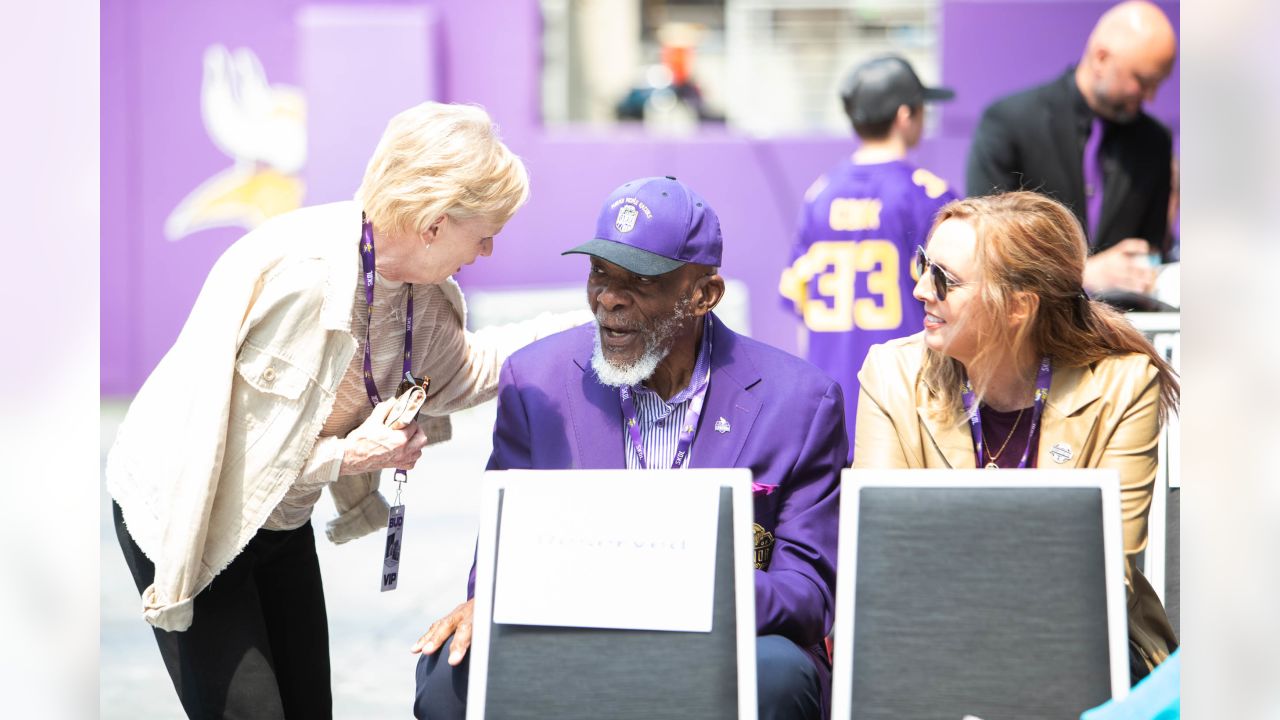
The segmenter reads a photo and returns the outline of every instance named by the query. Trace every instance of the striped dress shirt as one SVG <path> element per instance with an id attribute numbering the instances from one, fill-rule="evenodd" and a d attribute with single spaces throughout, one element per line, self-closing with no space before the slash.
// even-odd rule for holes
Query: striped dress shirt
<path id="1" fill-rule="evenodd" d="M 709 322 L 704 322 L 702 337 L 695 366 L 688 386 L 666 401 L 655 391 L 642 384 L 633 387 L 633 395 L 644 454 L 649 460 L 649 469 L 669 469 L 672 465 L 687 412 L 700 385 L 708 376 L 711 351 L 711 328 Z M 644 469 L 632 443 L 631 435 L 626 428 L 627 419 L 624 412 L 622 428 L 622 440 L 625 447 L 627 469 Z M 684 459 L 682 467 L 687 467 L 693 450 L 692 446 Z"/>

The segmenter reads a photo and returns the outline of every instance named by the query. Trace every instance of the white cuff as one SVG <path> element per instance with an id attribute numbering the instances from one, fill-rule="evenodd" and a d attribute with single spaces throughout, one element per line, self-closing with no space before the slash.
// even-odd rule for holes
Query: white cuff
<path id="1" fill-rule="evenodd" d="M 368 534 L 387 526 L 390 506 L 379 492 L 375 491 L 368 495 L 359 503 L 327 523 L 326 534 L 330 541 L 336 544 L 341 544 Z"/>
<path id="2" fill-rule="evenodd" d="M 326 436 L 318 439 L 313 448 L 312 453 L 305 464 L 299 476 L 294 482 L 294 487 L 303 487 L 318 488 L 331 484 L 338 479 L 345 450 L 345 443 L 344 439 L 332 436 Z"/>
<path id="3" fill-rule="evenodd" d="M 143 613 L 144 619 L 153 626 L 159 629 L 172 632 L 185 631 L 190 627 L 193 619 L 193 606 L 194 598 L 190 598 L 174 603 L 163 603 L 159 600 L 155 585 L 151 584 L 142 592 Z"/>

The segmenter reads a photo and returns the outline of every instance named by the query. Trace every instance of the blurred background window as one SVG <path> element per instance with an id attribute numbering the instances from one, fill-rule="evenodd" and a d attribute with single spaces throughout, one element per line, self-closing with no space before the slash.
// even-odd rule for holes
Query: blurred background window
<path id="1" fill-rule="evenodd" d="M 689 134 L 701 124 L 721 124 L 753 136 L 848 134 L 848 123 L 836 98 L 841 77 L 855 64 L 887 52 L 899 53 L 910 61 L 926 84 L 940 83 L 939 0 L 542 0 L 543 30 L 542 111 L 546 126 L 640 124 L 656 134 Z"/>

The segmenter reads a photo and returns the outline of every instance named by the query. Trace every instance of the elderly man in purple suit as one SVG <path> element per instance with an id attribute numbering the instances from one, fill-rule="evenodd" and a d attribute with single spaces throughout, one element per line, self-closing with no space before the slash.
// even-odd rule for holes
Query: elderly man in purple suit
<path id="1" fill-rule="evenodd" d="M 722 234 L 716 214 L 706 202 L 673 177 L 632 180 L 615 190 L 604 204 L 593 239 L 569 251 L 590 256 L 586 294 L 596 322 L 540 340 L 512 355 L 502 368 L 490 469 L 623 468 L 750 468 L 754 476 L 759 718 L 821 718 L 827 705 L 831 666 L 822 642 L 833 619 L 840 473 L 848 453 L 841 387 L 808 362 L 730 331 L 712 312 L 726 289 L 720 274 Z M 467 652 L 472 636 L 472 599 L 432 625 L 413 648 L 419 653 L 415 717 L 460 719 L 465 711 Z"/>

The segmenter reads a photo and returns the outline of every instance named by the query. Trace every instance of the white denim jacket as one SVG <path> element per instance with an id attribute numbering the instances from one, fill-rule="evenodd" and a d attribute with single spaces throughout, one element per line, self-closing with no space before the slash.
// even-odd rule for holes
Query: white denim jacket
<path id="1" fill-rule="evenodd" d="M 108 456 L 107 489 L 120 506 L 130 534 L 155 566 L 154 583 L 143 591 L 143 615 L 150 624 L 167 631 L 184 630 L 191 625 L 193 598 L 243 550 L 302 471 L 333 404 L 336 390 L 359 344 L 350 329 L 358 277 L 361 211 L 352 201 L 300 209 L 271 220 L 234 243 L 214 265 L 179 336 L 135 397 Z M 559 316 L 473 334 L 465 331 L 465 306 L 459 286 L 450 278 L 434 287 L 453 305 L 457 322 L 419 331 L 439 333 L 440 344 L 460 348 L 453 368 L 432 367 L 433 396 L 419 419 L 432 443 L 449 438 L 448 413 L 493 398 L 502 361 L 514 350 L 537 337 L 583 321 L 582 315 Z M 377 491 L 379 472 L 340 478 L 329 487 L 339 514 L 326 528 L 330 539 L 340 544 L 386 525 L 388 505 Z M 436 387 L 444 388 L 448 397 L 437 398 Z"/>

